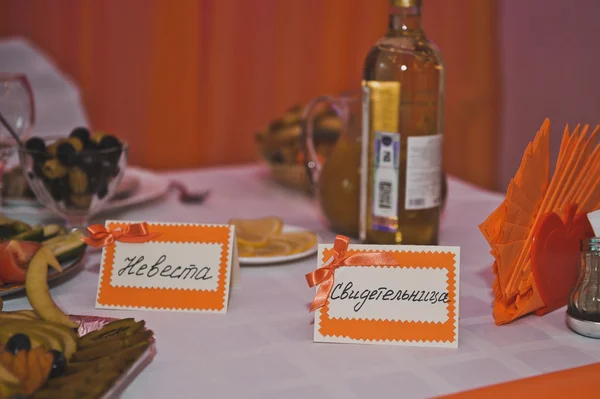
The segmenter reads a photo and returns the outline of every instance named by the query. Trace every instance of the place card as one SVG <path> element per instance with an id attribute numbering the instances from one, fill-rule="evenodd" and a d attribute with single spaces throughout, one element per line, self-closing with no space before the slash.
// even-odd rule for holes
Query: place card
<path id="1" fill-rule="evenodd" d="M 210 224 L 185 224 L 121 221 L 106 221 L 105 226 L 95 225 L 88 227 L 89 236 L 83 239 L 89 246 L 103 247 L 96 300 L 96 308 L 107 309 L 129 309 L 223 313 L 227 310 L 230 286 L 238 284 L 239 266 L 234 226 Z"/>
<path id="2" fill-rule="evenodd" d="M 318 287 L 311 309 L 315 312 L 314 333 L 314 342 L 358 343 L 439 347 L 458 347 L 460 248 L 443 246 L 371 245 L 350 245 L 347 237 L 337 236 L 334 244 L 320 244 L 318 252 L 318 268 L 305 276 L 310 287 Z"/>

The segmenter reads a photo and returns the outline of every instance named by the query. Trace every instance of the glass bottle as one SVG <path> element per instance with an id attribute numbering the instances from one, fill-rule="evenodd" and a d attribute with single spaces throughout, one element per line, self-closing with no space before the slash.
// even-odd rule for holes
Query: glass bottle
<path id="1" fill-rule="evenodd" d="M 439 225 L 442 201 L 442 136 L 444 89 L 444 67 L 441 54 L 435 45 L 425 35 L 421 26 L 421 0 L 390 0 L 388 32 L 374 44 L 368 54 L 364 65 L 363 84 L 362 170 L 366 170 L 361 181 L 360 238 L 367 243 L 386 244 L 436 245 L 438 241 Z"/>
<path id="2" fill-rule="evenodd" d="M 575 319 L 600 323 L 600 237 L 594 237 L 583 240 L 581 244 L 581 252 L 580 271 L 578 280 L 570 295 L 568 307 L 568 314 Z"/>

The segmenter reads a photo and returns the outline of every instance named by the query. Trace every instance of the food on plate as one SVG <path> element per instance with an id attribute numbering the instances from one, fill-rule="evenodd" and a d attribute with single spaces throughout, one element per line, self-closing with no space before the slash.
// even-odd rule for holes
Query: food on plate
<path id="1" fill-rule="evenodd" d="M 87 246 L 81 240 L 83 233 L 79 231 L 68 232 L 61 226 L 54 224 L 39 226 L 31 226 L 21 221 L 10 219 L 0 215 L 0 288 L 5 284 L 21 284 L 25 282 L 25 274 L 32 257 L 40 247 L 48 248 L 52 254 L 58 261 L 63 263 L 71 261 L 79 257 L 85 250 Z"/>
<path id="2" fill-rule="evenodd" d="M 80 335 L 77 331 L 81 326 L 57 308 L 51 308 L 54 303 L 48 292 L 48 286 L 41 270 L 49 266 L 59 267 L 58 262 L 48 247 L 40 246 L 31 259 L 26 279 L 27 295 L 34 310 L 0 311 L 0 399 L 28 397 L 37 398 L 100 398 L 130 366 L 137 361 L 153 342 L 153 332 L 145 327 L 145 322 L 126 319 L 111 322 L 96 330 Z M 39 297 L 39 291 L 45 294 Z"/>
<path id="3" fill-rule="evenodd" d="M 80 127 L 73 130 L 68 137 L 49 143 L 38 137 L 32 137 L 25 142 L 25 152 L 28 156 L 28 160 L 32 165 L 29 179 L 40 179 L 55 201 L 62 202 L 64 206 L 79 209 L 89 209 L 94 195 L 102 200 L 108 193 L 108 185 L 120 172 L 119 163 L 124 146 L 122 142 L 114 136 L 100 132 L 91 134 L 87 128 Z M 7 190 L 3 193 L 8 197 L 22 197 L 32 194 L 27 184 L 19 180 L 17 172 L 13 172 L 9 177 L 17 181 L 7 183 Z"/>
<path id="4" fill-rule="evenodd" d="M 50 295 L 47 281 L 48 266 L 52 267 L 60 273 L 62 270 L 60 264 L 56 258 L 48 248 L 43 246 L 35 253 L 28 266 L 25 284 L 28 298 L 31 305 L 35 312 L 44 320 L 61 324 L 72 328 L 76 328 L 77 324 L 70 320 L 68 316 L 55 304 Z"/>
<path id="5" fill-rule="evenodd" d="M 235 226 L 236 236 L 238 244 L 238 255 L 241 257 L 263 257 L 286 256 L 303 252 L 313 247 L 317 244 L 317 237 L 315 233 L 307 231 L 283 232 L 283 222 L 278 218 L 274 216 L 252 219 L 231 219 L 228 223 Z"/>
<path id="6" fill-rule="evenodd" d="M 144 328 L 144 322 L 125 319 L 109 323 L 100 329 L 78 337 L 74 330 L 40 320 L 29 320 L 30 326 L 14 327 L 10 330 L 26 331 L 13 334 L 7 340 L 4 335 L 0 335 L 0 342 L 4 344 L 0 350 L 0 398 L 10 398 L 16 395 L 31 395 L 35 398 L 61 398 L 100 397 L 115 381 L 123 373 L 147 350 L 153 339 L 153 331 Z M 51 335 L 49 325 L 63 330 L 61 337 L 67 337 L 60 343 L 65 346 L 70 344 L 69 349 L 53 346 L 48 343 L 57 340 L 57 335 Z M 39 339 L 44 336 L 49 339 L 40 344 Z"/>
<path id="7" fill-rule="evenodd" d="M 31 349 L 23 349 L 13 352 L 5 349 L 0 356 L 0 398 L 10 398 L 14 395 L 30 395 L 41 387 L 47 380 L 52 371 L 54 361 L 54 357 L 52 353 L 41 347 Z"/>
<path id="8" fill-rule="evenodd" d="M 41 244 L 34 242 L 12 240 L 0 244 L 0 278 L 3 282 L 8 284 L 13 283 L 23 283 L 25 279 L 26 268 L 34 254 L 41 246 Z"/>

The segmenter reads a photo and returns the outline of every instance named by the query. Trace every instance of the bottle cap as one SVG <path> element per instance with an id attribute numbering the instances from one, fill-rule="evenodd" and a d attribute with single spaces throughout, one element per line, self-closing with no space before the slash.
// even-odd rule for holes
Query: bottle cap
<path id="1" fill-rule="evenodd" d="M 581 242 L 581 251 L 586 252 L 600 252 L 600 237 L 590 237 L 592 238 L 583 239 Z"/>

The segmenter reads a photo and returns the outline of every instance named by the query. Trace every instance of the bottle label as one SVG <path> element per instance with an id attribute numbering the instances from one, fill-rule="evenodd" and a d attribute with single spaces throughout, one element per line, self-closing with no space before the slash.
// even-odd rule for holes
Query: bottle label
<path id="1" fill-rule="evenodd" d="M 417 210 L 428 209 L 438 207 L 441 203 L 442 156 L 442 134 L 427 136 L 415 136 L 407 138 L 406 181 L 405 210 Z"/>
<path id="2" fill-rule="evenodd" d="M 400 96 L 400 82 L 363 81 L 362 143 L 361 178 L 360 219 L 360 239 L 365 241 L 367 229 L 391 232 L 397 231 L 400 157 L 400 136 L 398 131 Z"/>
<path id="3" fill-rule="evenodd" d="M 400 136 L 398 133 L 374 132 L 373 161 L 373 180 L 372 191 L 373 195 L 372 202 L 372 214 L 374 218 L 397 219 L 398 211 L 399 176 L 400 156 Z M 376 227 L 382 227 L 387 230 L 385 225 L 381 226 L 375 224 Z"/>

